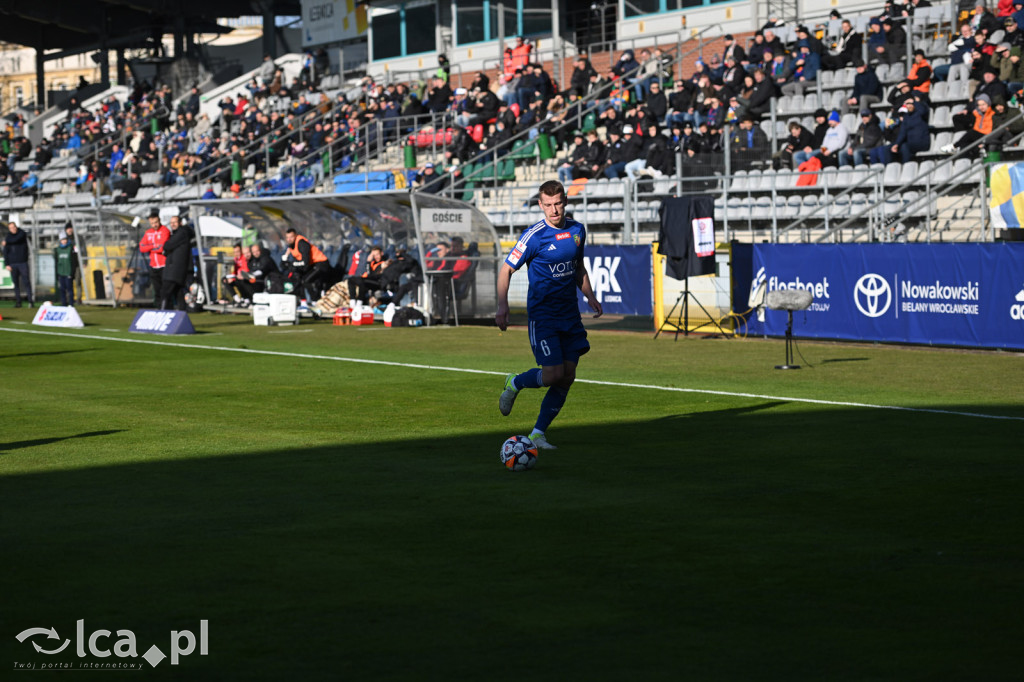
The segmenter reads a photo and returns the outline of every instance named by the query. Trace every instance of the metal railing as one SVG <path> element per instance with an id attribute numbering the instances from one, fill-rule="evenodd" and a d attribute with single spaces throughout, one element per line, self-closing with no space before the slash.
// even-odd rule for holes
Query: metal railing
<path id="1" fill-rule="evenodd" d="M 1024 132 L 1008 137 L 1005 133 L 1023 113 L 1018 112 L 1012 117 L 983 137 L 970 147 L 962 149 L 937 163 L 933 167 L 891 190 L 883 192 L 876 202 L 867 206 L 834 225 L 827 222 L 827 213 L 823 222 L 809 227 L 807 221 L 815 217 L 816 211 L 782 228 L 780 235 L 795 229 L 816 231 L 824 228 L 824 233 L 815 241 L 841 240 L 843 231 L 848 230 L 874 212 L 884 211 L 886 203 L 893 201 L 914 187 L 924 186 L 928 192 L 917 197 L 911 205 L 903 206 L 902 210 L 909 213 L 923 209 L 927 212 L 927 205 L 935 203 L 938 198 L 948 195 L 963 184 L 952 172 L 956 160 L 969 157 L 979 147 L 1002 146 L 1024 140 Z M 950 171 L 947 179 L 943 182 L 932 184 L 933 174 L 940 165 L 948 165 Z M 872 222 L 867 226 L 853 231 L 853 239 L 876 236 L 871 231 Z M 984 167 L 980 161 L 971 165 L 975 169 Z M 926 240 L 931 241 L 930 221 Z M 857 188 L 851 186 L 850 193 Z M 982 220 L 988 220 L 986 214 Z"/>

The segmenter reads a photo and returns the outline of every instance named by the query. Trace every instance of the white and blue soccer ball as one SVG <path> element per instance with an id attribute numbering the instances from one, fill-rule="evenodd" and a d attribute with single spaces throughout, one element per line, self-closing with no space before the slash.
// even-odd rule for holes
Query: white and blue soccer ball
<path id="1" fill-rule="evenodd" d="M 508 471 L 524 471 L 534 467 L 538 453 L 538 449 L 531 439 L 526 436 L 519 435 L 508 438 L 503 444 L 500 451 L 501 462 Z"/>

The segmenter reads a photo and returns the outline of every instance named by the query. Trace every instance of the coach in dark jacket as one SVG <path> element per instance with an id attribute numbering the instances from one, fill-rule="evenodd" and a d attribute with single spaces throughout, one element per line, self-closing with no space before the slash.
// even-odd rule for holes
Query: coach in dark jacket
<path id="1" fill-rule="evenodd" d="M 190 228 L 181 225 L 179 216 L 172 216 L 168 224 L 172 234 L 165 243 L 163 249 L 166 256 L 166 264 L 163 275 L 163 283 L 161 293 L 161 309 L 174 309 L 185 310 L 184 288 L 192 262 L 191 235 Z"/>
<path id="2" fill-rule="evenodd" d="M 14 221 L 8 223 L 8 232 L 3 242 L 3 254 L 5 267 L 11 274 L 15 292 L 15 308 L 21 308 L 21 287 L 24 285 L 29 306 L 33 307 L 33 289 L 31 284 L 29 268 L 29 246 L 26 233 L 18 227 Z"/>

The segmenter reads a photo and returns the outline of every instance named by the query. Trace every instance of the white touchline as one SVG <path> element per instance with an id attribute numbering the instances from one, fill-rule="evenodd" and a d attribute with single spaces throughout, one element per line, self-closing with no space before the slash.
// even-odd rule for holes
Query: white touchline
<path id="1" fill-rule="evenodd" d="M 507 376 L 505 372 L 412 363 L 319 355 L 290 352 L 202 345 L 145 339 L 121 338 L 74 333 L 0 327 L 0 331 L 141 344 L 194 349 L 255 354 L 376 365 L 499 376 Z M 662 391 L 760 399 L 826 405 L 961 416 L 998 420 L 1024 421 L 1024 417 L 998 415 L 937 409 L 838 401 L 702 389 L 687 388 L 583 379 L 576 378 L 576 383 Z"/>

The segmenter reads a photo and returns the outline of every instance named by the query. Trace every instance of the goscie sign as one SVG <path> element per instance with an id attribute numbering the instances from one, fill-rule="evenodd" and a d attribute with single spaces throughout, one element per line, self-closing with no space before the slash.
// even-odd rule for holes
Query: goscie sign
<path id="1" fill-rule="evenodd" d="M 49 302 L 45 302 L 38 310 L 32 322 L 35 325 L 69 328 L 81 328 L 85 326 L 74 307 L 52 306 Z"/>
<path id="2" fill-rule="evenodd" d="M 142 310 L 136 315 L 129 331 L 136 332 L 158 334 L 194 334 L 195 330 L 187 314 L 182 311 Z"/>
<path id="3" fill-rule="evenodd" d="M 421 223 L 420 227 L 422 231 L 450 233 L 471 233 L 472 212 L 468 209 L 424 208 L 421 211 Z"/>

